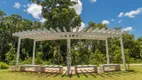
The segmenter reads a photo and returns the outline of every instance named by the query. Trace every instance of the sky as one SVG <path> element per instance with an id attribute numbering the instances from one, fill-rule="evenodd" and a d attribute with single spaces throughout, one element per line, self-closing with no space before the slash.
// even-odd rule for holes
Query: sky
<path id="1" fill-rule="evenodd" d="M 74 8 L 77 14 L 80 15 L 82 20 L 81 27 L 83 27 L 87 26 L 88 22 L 92 21 L 92 22 L 105 24 L 110 28 L 118 27 L 122 27 L 122 30 L 127 31 L 129 31 L 129 33 L 134 34 L 136 38 L 141 37 L 142 35 L 142 0 L 77 0 L 78 2 L 79 3 L 75 5 L 71 8 Z M 45 19 L 41 16 L 42 10 L 41 11 L 42 7 L 43 6 L 37 5 L 34 3 L 29 2 L 29 0 L 0 0 L 0 10 L 3 10 L 8 16 L 12 14 L 18 14 L 20 15 L 24 18 L 26 18 L 34 21 L 35 20 L 39 21 L 43 23 L 43 22 L 47 20 Z M 75 0 L 71 0 L 73 1 Z"/>

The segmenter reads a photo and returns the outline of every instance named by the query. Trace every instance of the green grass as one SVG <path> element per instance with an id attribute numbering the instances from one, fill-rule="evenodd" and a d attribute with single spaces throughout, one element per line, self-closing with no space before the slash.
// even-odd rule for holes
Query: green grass
<path id="1" fill-rule="evenodd" d="M 124 72 L 125 71 L 115 72 L 111 72 L 99 74 L 92 73 L 82 74 L 74 75 L 69 77 L 64 75 L 55 74 L 39 73 L 23 72 L 12 72 L 8 70 L 0 70 L 0 80 L 142 80 L 142 66 L 131 66 L 130 68 L 131 70 Z"/>

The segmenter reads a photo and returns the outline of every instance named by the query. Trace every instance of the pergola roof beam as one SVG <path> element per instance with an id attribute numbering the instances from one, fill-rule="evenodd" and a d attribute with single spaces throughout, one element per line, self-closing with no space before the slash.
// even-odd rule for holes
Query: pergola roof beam
<path id="1" fill-rule="evenodd" d="M 59 28 L 58 26 L 57 28 L 56 28 L 58 32 L 62 32 Z"/>
<path id="2" fill-rule="evenodd" d="M 80 32 L 85 32 L 87 28 L 88 27 L 84 27 L 81 31 L 80 29 Z"/>
<path id="3" fill-rule="evenodd" d="M 71 27 L 70 26 L 70 31 L 73 32 L 73 28 Z"/>
<path id="4" fill-rule="evenodd" d="M 53 40 L 58 40 L 67 39 L 67 37 L 63 37 L 65 38 L 45 38 L 39 39 L 35 39 L 36 41 L 40 41 Z M 91 40 L 89 39 L 94 40 L 106 40 L 106 38 L 94 38 L 96 37 L 92 38 L 84 38 L 74 37 L 69 39 L 85 39 L 89 40 L 87 39 Z"/>
<path id="5" fill-rule="evenodd" d="M 93 29 L 92 27 L 90 28 L 85 32 L 89 32 L 93 31 Z"/>
<path id="6" fill-rule="evenodd" d="M 64 27 L 63 26 L 63 31 L 66 32 L 67 32 L 66 28 Z"/>
<path id="7" fill-rule="evenodd" d="M 50 28 L 50 31 L 53 33 L 57 32 L 52 28 Z"/>
<path id="8" fill-rule="evenodd" d="M 95 32 L 99 30 L 99 28 L 97 28 L 92 31 L 93 32 Z"/>
<path id="9" fill-rule="evenodd" d="M 84 32 L 80 34 L 72 32 L 69 32 L 65 34 L 61 33 L 45 33 L 32 35 L 26 36 L 22 36 L 22 38 L 32 38 L 37 37 L 35 38 L 42 37 L 55 36 L 61 37 L 62 35 L 67 36 L 67 35 L 71 35 L 71 37 L 74 36 L 78 35 L 79 36 L 83 36 L 81 35 L 88 36 L 100 36 L 113 37 L 120 37 L 122 35 L 116 34 L 107 34 L 103 33 L 99 34 L 101 33 L 96 33 Z"/>
<path id="10" fill-rule="evenodd" d="M 92 38 L 91 39 L 94 37 L 97 38 L 104 37 L 108 38 L 110 37 L 114 38 L 112 37 L 120 37 L 123 33 L 124 35 L 124 32 L 119 30 L 114 30 L 113 28 L 113 30 L 102 28 L 103 29 L 95 28 L 97 29 L 89 28 L 87 31 L 87 27 L 83 28 L 80 32 L 73 32 L 72 27 L 70 27 L 70 30 L 71 32 L 68 32 L 67 31 L 65 27 L 63 27 L 64 32 L 63 32 L 58 28 L 56 28 L 57 32 L 52 28 L 50 28 L 50 32 L 48 29 L 43 29 L 31 30 L 30 32 L 30 30 L 19 32 L 13 33 L 13 36 L 15 36 L 23 38 L 34 39 L 38 39 L 38 40 L 42 38 L 55 39 L 61 39 L 59 38 L 63 39 L 67 37 L 68 35 L 70 39 L 76 39 L 74 38 L 78 39 L 82 38 L 80 39 L 85 39 L 90 38 L 88 39 Z"/>

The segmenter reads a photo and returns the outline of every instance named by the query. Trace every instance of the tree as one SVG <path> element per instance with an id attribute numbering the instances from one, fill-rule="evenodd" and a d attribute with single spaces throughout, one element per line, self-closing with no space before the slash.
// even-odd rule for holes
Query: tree
<path id="1" fill-rule="evenodd" d="M 89 22 L 88 24 L 88 28 L 92 28 L 91 27 L 95 29 L 98 28 L 100 29 L 105 28 L 106 30 L 107 26 L 104 24 L 100 24 L 102 23 L 97 24 L 93 22 Z"/>
<path id="2" fill-rule="evenodd" d="M 100 50 L 97 49 L 94 53 L 92 52 L 89 58 L 89 63 L 92 64 L 99 65 L 101 63 L 102 65 L 105 61 L 104 54 L 101 53 Z"/>
<path id="3" fill-rule="evenodd" d="M 142 60 L 142 37 L 139 37 L 136 42 L 138 43 L 138 44 L 137 48 L 140 48 L 136 50 L 140 51 L 139 52 L 140 57 Z"/>
<path id="4" fill-rule="evenodd" d="M 64 27 L 68 30 L 66 31 L 70 31 L 70 27 L 76 28 L 74 27 L 79 26 L 80 26 L 81 22 L 80 16 L 76 14 L 75 10 L 72 8 L 70 7 L 72 6 L 76 3 L 70 0 L 33 0 L 31 1 L 35 1 L 43 7 L 42 10 L 42 15 L 46 20 L 44 26 L 44 27 L 49 29 L 51 28 L 56 29 L 57 27 L 61 29 L 63 32 L 63 27 Z M 58 58 L 57 62 L 58 64 L 60 63 L 59 58 L 60 60 L 60 41 L 57 41 L 56 43 L 58 47 L 56 48 L 58 49 L 57 52 Z"/>
<path id="5" fill-rule="evenodd" d="M 10 49 L 6 54 L 6 60 L 9 64 L 13 65 L 14 64 L 16 63 L 14 63 L 16 58 L 16 54 L 14 46 L 11 45 L 13 44 L 10 44 L 11 48 Z"/>
<path id="6" fill-rule="evenodd" d="M 3 19 L 6 15 L 1 9 L 0 11 L 0 21 L 4 20 Z"/>

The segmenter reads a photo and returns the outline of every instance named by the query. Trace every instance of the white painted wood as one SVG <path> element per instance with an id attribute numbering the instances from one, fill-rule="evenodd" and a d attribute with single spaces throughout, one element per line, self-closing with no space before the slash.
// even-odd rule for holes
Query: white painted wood
<path id="1" fill-rule="evenodd" d="M 97 28 L 92 31 L 93 32 L 95 32 L 99 30 L 99 28 Z"/>
<path id="2" fill-rule="evenodd" d="M 52 28 L 50 28 L 50 32 L 55 33 L 56 31 Z"/>
<path id="3" fill-rule="evenodd" d="M 126 72 L 126 64 L 124 51 L 123 40 L 121 35 L 120 40 L 121 47 L 122 57 L 124 69 Z"/>
<path id="4" fill-rule="evenodd" d="M 92 32 L 93 30 L 92 26 L 91 28 L 90 28 L 85 32 Z"/>
<path id="5" fill-rule="evenodd" d="M 106 30 L 104 29 L 106 28 L 103 28 L 97 31 L 95 32 L 101 33 Z"/>
<path id="6" fill-rule="evenodd" d="M 58 27 L 56 28 L 58 32 L 62 32 Z"/>
<path id="7" fill-rule="evenodd" d="M 44 28 L 43 30 L 47 33 L 51 33 L 48 29 Z"/>
<path id="8" fill-rule="evenodd" d="M 107 60 L 107 64 L 110 64 L 109 52 L 108 49 L 108 39 L 104 40 L 106 41 L 106 52 Z"/>
<path id="9" fill-rule="evenodd" d="M 63 32 L 60 33 L 58 32 L 54 33 L 49 33 L 35 34 L 27 36 L 22 36 L 22 38 L 26 38 L 33 39 L 38 38 L 36 39 L 43 37 L 54 36 L 58 38 L 59 37 L 63 38 L 62 37 L 63 35 L 76 35 L 74 36 L 79 35 L 82 36 L 80 35 L 89 36 L 94 36 L 107 37 L 120 37 L 120 35 L 112 34 L 101 33 L 97 33 L 87 32 L 88 33 L 84 32 L 81 33 L 77 32 L 65 32 L 67 33 Z M 71 37 L 72 37 L 73 36 L 71 36 Z M 84 39 L 85 39 L 85 38 L 84 37 Z"/>
<path id="10" fill-rule="evenodd" d="M 51 39 L 47 38 L 43 38 L 45 39 L 38 39 L 35 41 L 40 41 L 53 40 L 66 40 L 68 38 L 49 38 Z M 106 40 L 106 38 L 88 38 L 85 40 Z M 85 39 L 83 38 L 78 37 L 76 38 L 69 38 L 72 39 Z"/>
<path id="11" fill-rule="evenodd" d="M 90 29 L 86 31 L 87 27 L 83 28 L 80 32 L 66 32 L 68 31 L 64 28 L 66 27 L 62 28 L 64 29 L 64 32 L 61 32 L 61 30 L 57 28 L 57 32 L 58 31 L 57 33 L 54 29 L 50 28 L 50 31 L 46 29 L 40 30 L 42 29 L 33 30 L 31 31 L 27 30 L 29 31 L 25 31 L 13 33 L 13 36 L 21 37 L 22 39 L 27 38 L 31 39 L 36 38 L 44 37 L 53 36 L 57 36 L 57 35 L 61 37 L 64 35 L 64 36 L 69 35 L 76 35 L 74 36 L 78 35 L 81 36 L 82 35 L 91 36 L 91 35 L 103 37 L 103 36 L 110 37 L 119 37 L 125 32 L 123 32 L 119 30 L 106 30 L 103 28 L 104 29 L 99 29 L 97 28 L 93 30 L 94 29 Z"/>
<path id="12" fill-rule="evenodd" d="M 66 28 L 64 27 L 63 26 L 63 31 L 66 32 L 67 32 Z"/>
<path id="13" fill-rule="evenodd" d="M 80 32 L 85 32 L 87 28 L 88 27 L 84 27 L 81 31 L 80 29 Z"/>
<path id="14" fill-rule="evenodd" d="M 76 30 L 75 32 L 79 32 L 80 30 L 79 31 L 80 27 L 79 25 L 78 27 L 77 25 Z"/>
<path id="15" fill-rule="evenodd" d="M 19 36 L 18 41 L 17 52 L 16 57 L 16 61 L 15 70 L 18 71 L 18 66 L 19 58 L 20 50 L 21 38 Z"/>
<path id="16" fill-rule="evenodd" d="M 36 44 L 36 40 L 34 40 L 33 45 L 33 52 L 32 61 L 32 65 L 34 65 L 35 59 L 35 52 Z"/>
<path id="17" fill-rule="evenodd" d="M 102 33 L 107 33 L 111 30 L 109 29 L 105 29 L 107 30 L 102 31 Z"/>
<path id="18" fill-rule="evenodd" d="M 70 73 L 71 61 L 71 39 L 70 41 L 69 36 L 68 34 L 67 45 L 67 72 L 68 76 Z"/>
<path id="19" fill-rule="evenodd" d="M 13 36 L 21 37 L 21 39 L 26 39 L 24 38 L 39 40 L 39 42 L 41 38 L 41 41 L 46 39 L 48 40 L 52 40 L 52 39 L 56 40 L 63 39 L 67 39 L 66 36 L 68 35 L 72 35 L 70 36 L 69 36 L 71 40 L 72 39 L 93 39 L 93 38 L 97 40 L 104 40 L 104 38 L 110 38 L 108 37 L 115 38 L 122 37 L 120 36 L 126 32 L 123 32 L 119 30 L 113 30 L 115 29 L 111 30 L 108 29 L 106 31 L 104 28 L 102 29 L 97 28 L 93 30 L 94 29 L 90 29 L 86 31 L 87 27 L 83 28 L 80 32 L 67 32 L 67 31 L 64 26 L 64 32 L 60 32 L 62 31 L 58 28 L 57 29 L 57 33 L 54 29 L 50 28 L 50 32 L 48 29 L 42 29 L 44 30 L 40 29 L 35 30 L 29 31 L 31 30 L 19 32 L 13 33 Z"/>
<path id="20" fill-rule="evenodd" d="M 70 32 L 73 32 L 73 28 L 71 26 L 70 28 Z"/>

